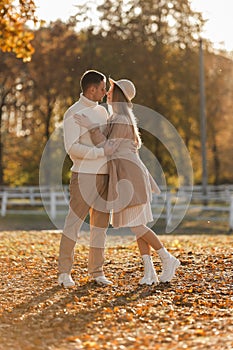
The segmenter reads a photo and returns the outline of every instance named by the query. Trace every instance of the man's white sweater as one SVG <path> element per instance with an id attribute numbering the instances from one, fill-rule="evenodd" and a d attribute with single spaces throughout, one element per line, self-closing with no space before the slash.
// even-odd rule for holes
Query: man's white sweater
<path id="1" fill-rule="evenodd" d="M 107 124 L 108 114 L 106 110 L 103 106 L 98 105 L 98 102 L 91 101 L 82 94 L 81 93 L 80 99 L 69 108 L 65 113 L 63 122 L 65 150 L 69 155 L 73 163 L 71 170 L 73 172 L 96 174 L 108 174 L 107 165 L 107 159 L 104 154 L 104 149 L 95 147 L 92 142 L 89 133 L 87 129 L 78 125 L 73 118 L 74 114 L 80 114 L 84 113 L 93 123 L 97 123 L 103 127 Z"/>

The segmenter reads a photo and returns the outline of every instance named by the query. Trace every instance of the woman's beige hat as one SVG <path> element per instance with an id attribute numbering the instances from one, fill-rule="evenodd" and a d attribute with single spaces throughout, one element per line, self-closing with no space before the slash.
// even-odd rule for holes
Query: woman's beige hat
<path id="1" fill-rule="evenodd" d="M 122 91 L 127 99 L 130 101 L 135 97 L 136 93 L 136 89 L 134 85 L 130 80 L 124 79 L 123 79 L 116 81 L 110 78 L 109 77 L 110 84 L 114 84 L 118 86 Z"/>

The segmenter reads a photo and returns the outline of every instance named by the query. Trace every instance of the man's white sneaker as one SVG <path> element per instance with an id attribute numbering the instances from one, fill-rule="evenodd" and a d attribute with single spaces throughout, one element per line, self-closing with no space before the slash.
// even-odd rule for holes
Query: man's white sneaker
<path id="1" fill-rule="evenodd" d="M 180 261 L 176 258 L 174 256 L 170 255 L 170 256 L 164 259 L 162 259 L 162 272 L 160 276 L 159 275 L 159 280 L 164 283 L 166 282 L 170 282 L 174 276 L 177 268 L 180 266 Z"/>
<path id="2" fill-rule="evenodd" d="M 95 277 L 94 280 L 97 284 L 102 285 L 112 285 L 113 283 L 104 276 L 97 276 L 99 277 Z"/>
<path id="3" fill-rule="evenodd" d="M 64 288 L 70 288 L 76 285 L 75 284 L 75 283 L 72 278 L 70 274 L 66 273 L 61 273 L 58 277 L 58 284 L 62 286 L 62 284 Z"/>

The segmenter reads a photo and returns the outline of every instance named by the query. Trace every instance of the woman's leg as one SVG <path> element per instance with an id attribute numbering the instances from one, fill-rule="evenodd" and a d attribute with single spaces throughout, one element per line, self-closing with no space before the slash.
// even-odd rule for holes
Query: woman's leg
<path id="1" fill-rule="evenodd" d="M 144 227 L 145 226 L 137 226 L 139 227 L 135 227 L 131 228 L 131 230 L 136 236 L 138 245 L 143 262 L 144 266 L 144 274 L 143 278 L 139 281 L 139 284 L 143 285 L 144 284 L 148 285 L 157 284 L 159 283 L 158 277 L 156 272 L 154 268 L 151 256 L 151 245 L 153 248 L 153 240 L 152 236 L 156 235 L 152 231 L 148 233 L 149 229 Z M 145 240 L 144 233 L 146 234 L 146 239 Z M 146 229 L 146 233 L 145 232 Z"/>
<path id="2" fill-rule="evenodd" d="M 136 227 L 131 227 L 131 231 L 136 235 L 137 239 L 143 238 L 158 254 L 161 260 L 162 264 L 162 272 L 159 278 L 161 282 L 170 282 L 173 277 L 174 277 L 176 269 L 180 266 L 180 261 L 173 256 L 165 249 L 157 236 L 151 229 L 144 225 L 141 225 Z M 145 274 L 144 278 L 154 274 L 153 273 L 152 269 L 153 270 L 152 266 L 148 269 L 146 269 L 146 266 L 144 262 L 145 270 Z M 146 259 L 148 259 L 147 256 Z"/>
<path id="3" fill-rule="evenodd" d="M 141 237 L 139 238 L 137 238 L 137 242 L 138 246 L 141 256 L 146 255 L 151 255 L 151 248 L 148 242 L 147 242 Z"/>
<path id="4" fill-rule="evenodd" d="M 131 227 L 131 231 L 136 235 L 137 241 L 140 240 L 140 243 L 142 239 L 154 249 L 157 251 L 158 250 L 162 248 L 163 248 L 163 246 L 156 234 L 149 228 L 148 227 L 144 225 L 139 225 L 141 226 Z"/>

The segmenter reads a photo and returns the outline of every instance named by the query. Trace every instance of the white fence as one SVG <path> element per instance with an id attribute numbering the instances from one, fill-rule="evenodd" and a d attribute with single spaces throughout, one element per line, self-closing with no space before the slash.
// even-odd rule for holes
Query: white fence
<path id="1" fill-rule="evenodd" d="M 175 219 L 183 218 L 191 220 L 208 221 L 220 221 L 228 223 L 229 231 L 233 231 L 233 188 L 230 190 L 216 191 L 210 192 L 205 195 L 203 195 L 199 189 L 194 187 L 190 203 L 187 206 L 187 192 L 189 196 L 191 193 L 185 189 L 177 197 L 177 193 L 172 191 L 163 193 L 163 192 L 158 196 L 154 196 L 152 204 L 153 211 L 155 219 L 157 217 L 164 218 L 169 225 L 171 221 Z M 165 207 L 161 213 L 161 207 Z M 174 211 L 174 205 L 176 206 Z"/>
<path id="2" fill-rule="evenodd" d="M 212 215 L 210 220 L 228 221 L 229 226 L 229 230 L 233 230 L 233 185 L 224 185 L 220 186 L 208 186 L 207 194 L 203 196 L 201 186 L 187 187 L 183 187 L 179 189 L 179 196 L 176 196 L 178 192 L 174 189 L 162 189 L 162 193 L 153 197 L 152 205 L 154 217 L 164 218 L 167 223 L 175 216 L 179 216 L 179 210 L 182 212 L 187 209 L 186 216 L 191 220 L 201 220 L 200 214 L 207 213 L 204 219 L 208 219 L 208 212 L 214 212 L 214 218 Z M 0 215 L 4 216 L 9 213 L 27 214 L 32 213 L 41 213 L 45 206 L 51 218 L 55 219 L 57 215 L 66 213 L 68 209 L 69 195 L 68 186 L 64 186 L 62 191 L 55 188 L 33 186 L 29 187 L 16 187 L 18 188 L 4 187 L 0 188 Z M 187 208 L 186 201 L 191 195 L 191 202 Z M 176 204 L 176 212 L 173 211 L 175 202 Z"/>
<path id="3" fill-rule="evenodd" d="M 1 216 L 5 216 L 7 213 L 12 214 L 27 214 L 31 213 L 36 214 L 40 214 L 42 209 L 46 208 L 50 215 L 50 217 L 54 219 L 60 213 L 64 213 L 68 210 L 64 210 L 68 207 L 69 199 L 68 186 L 64 186 L 63 193 L 60 189 L 58 192 L 56 188 L 41 187 L 35 186 L 29 187 L 20 187 L 14 188 L 8 187 L 4 187 L 0 189 Z"/>

